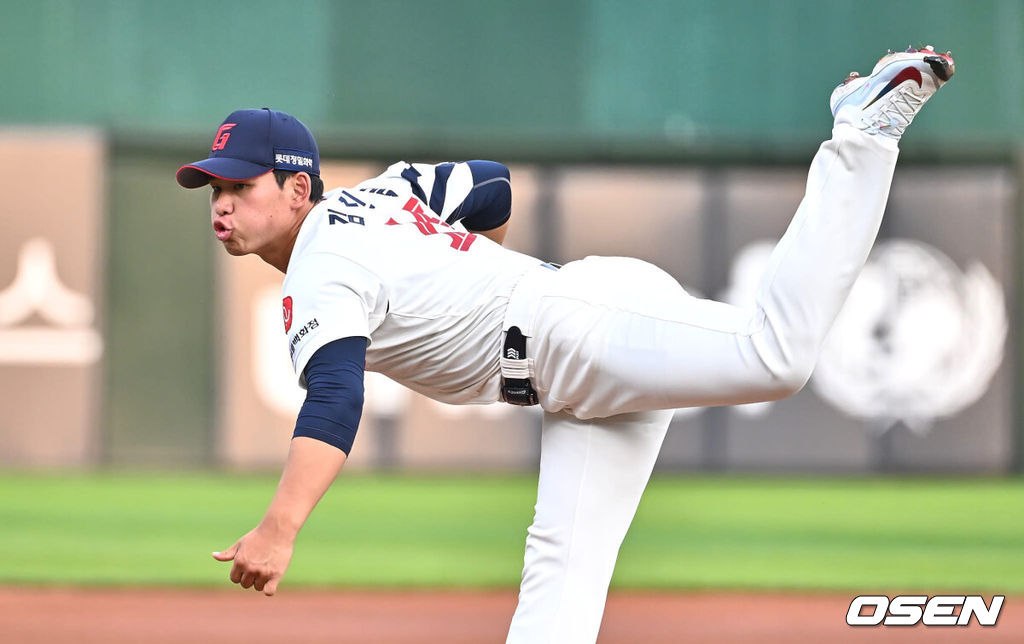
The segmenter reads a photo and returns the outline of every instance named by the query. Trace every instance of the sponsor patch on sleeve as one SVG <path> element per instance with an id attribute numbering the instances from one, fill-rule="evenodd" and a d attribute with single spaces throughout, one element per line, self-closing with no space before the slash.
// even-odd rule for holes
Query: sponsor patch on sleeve
<path id="1" fill-rule="evenodd" d="M 291 358 L 294 358 L 296 352 L 299 344 L 306 338 L 309 336 L 314 329 L 318 328 L 319 324 L 317 319 L 313 318 L 297 330 L 296 333 L 291 336 L 289 349 Z"/>

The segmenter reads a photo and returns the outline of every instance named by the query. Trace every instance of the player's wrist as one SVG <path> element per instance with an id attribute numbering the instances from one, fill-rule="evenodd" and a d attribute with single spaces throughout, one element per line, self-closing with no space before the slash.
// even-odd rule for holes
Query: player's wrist
<path id="1" fill-rule="evenodd" d="M 269 538 L 276 540 L 286 539 L 290 541 L 294 541 L 304 522 L 302 519 L 277 512 L 268 512 L 260 523 L 256 528 L 260 533 Z"/>

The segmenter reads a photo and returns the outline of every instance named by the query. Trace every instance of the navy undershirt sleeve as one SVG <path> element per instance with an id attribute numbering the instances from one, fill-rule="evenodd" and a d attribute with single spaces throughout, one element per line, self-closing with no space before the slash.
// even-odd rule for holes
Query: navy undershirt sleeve
<path id="1" fill-rule="evenodd" d="M 361 415 L 364 397 L 363 379 L 367 341 L 365 337 L 346 337 L 329 343 L 317 350 L 308 362 L 304 372 L 307 394 L 297 419 L 293 437 L 304 436 L 325 442 L 349 454 L 356 434 Z"/>
<path id="2" fill-rule="evenodd" d="M 500 227 L 509 219 L 511 211 L 511 190 L 509 169 L 497 162 L 482 160 L 473 160 L 466 162 L 470 167 L 475 187 L 449 218 L 448 224 L 461 219 L 465 228 L 476 231 L 485 231 Z"/>
<path id="3" fill-rule="evenodd" d="M 497 162 L 482 160 L 472 160 L 464 162 L 470 169 L 473 180 L 473 187 L 465 198 L 445 221 L 449 225 L 461 220 L 468 230 L 485 231 L 499 227 L 509 219 L 511 210 L 511 195 L 510 174 L 508 168 Z M 447 184 L 456 163 L 443 163 L 435 166 L 434 180 L 428 205 L 436 214 L 444 211 L 447 194 Z M 419 183 L 420 173 L 410 166 L 401 175 L 411 183 L 415 194 L 421 199 L 426 201 L 426 193 Z"/>

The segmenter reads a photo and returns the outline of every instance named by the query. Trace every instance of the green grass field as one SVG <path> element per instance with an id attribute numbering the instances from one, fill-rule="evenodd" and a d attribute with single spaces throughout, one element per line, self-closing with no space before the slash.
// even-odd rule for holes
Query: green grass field
<path id="1" fill-rule="evenodd" d="M 938 591 L 1024 593 L 1024 481 L 1017 479 L 804 479 L 661 477 L 652 481 L 621 554 L 614 583 L 617 588 Z M 258 521 L 276 485 L 276 477 L 192 474 L 100 474 L 76 475 L 0 474 L 0 584 L 182 585 L 226 586 L 227 565 L 214 562 L 208 553 L 225 548 Z M 531 517 L 536 483 L 532 476 L 344 476 L 336 483 L 301 534 L 286 586 L 408 587 L 517 587 L 526 527 Z"/>

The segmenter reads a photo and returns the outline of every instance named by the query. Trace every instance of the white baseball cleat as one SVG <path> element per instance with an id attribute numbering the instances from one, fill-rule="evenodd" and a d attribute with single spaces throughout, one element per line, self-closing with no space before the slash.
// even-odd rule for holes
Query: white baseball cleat
<path id="1" fill-rule="evenodd" d="M 931 45 L 919 50 L 910 47 L 904 52 L 896 53 L 890 52 L 879 60 L 869 76 L 861 77 L 855 71 L 833 91 L 830 100 L 831 109 L 836 123 L 846 123 L 872 134 L 877 134 L 898 140 L 926 101 L 947 81 L 953 76 L 955 68 L 951 53 L 937 54 Z"/>

